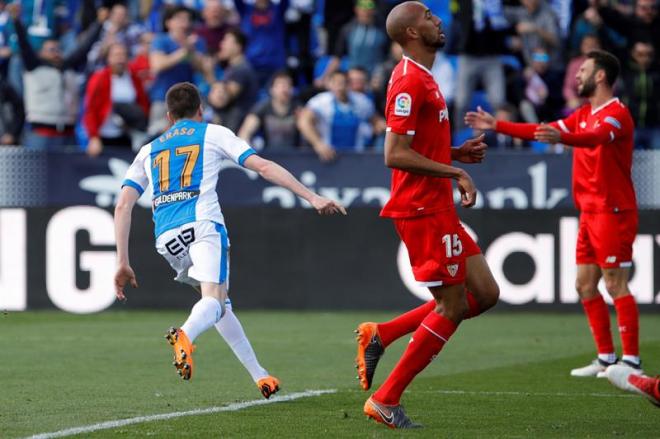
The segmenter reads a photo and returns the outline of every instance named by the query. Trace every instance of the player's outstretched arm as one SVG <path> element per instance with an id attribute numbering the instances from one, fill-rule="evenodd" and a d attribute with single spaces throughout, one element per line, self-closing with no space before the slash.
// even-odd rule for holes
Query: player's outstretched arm
<path id="1" fill-rule="evenodd" d="M 471 178 L 467 172 L 459 168 L 434 161 L 414 151 L 411 147 L 413 136 L 396 134 L 390 131 L 386 133 L 385 142 L 385 163 L 387 167 L 397 169 L 416 174 L 424 175 L 442 178 L 451 178 L 456 180 L 462 198 L 461 203 L 464 207 L 470 207 L 474 205 L 476 201 L 476 188 Z"/>
<path id="2" fill-rule="evenodd" d="M 534 136 L 537 141 L 551 144 L 562 143 L 576 147 L 593 147 L 611 142 L 616 138 L 616 126 L 611 126 L 606 123 L 593 130 L 577 133 L 561 131 L 556 126 L 545 124 L 540 124 L 535 131 Z"/>
<path id="3" fill-rule="evenodd" d="M 474 129 L 485 131 L 490 130 L 507 135 L 525 140 L 535 140 L 534 134 L 539 124 L 507 122 L 509 121 L 498 120 L 491 114 L 485 111 L 479 106 L 476 111 L 467 112 L 464 119 L 466 124 Z"/>
<path id="4" fill-rule="evenodd" d="M 133 208 L 140 195 L 138 191 L 132 187 L 128 186 L 124 186 L 121 191 L 115 209 L 114 219 L 115 229 L 115 235 L 117 250 L 117 269 L 114 280 L 115 292 L 118 299 L 123 301 L 126 300 L 124 289 L 129 282 L 132 287 L 137 288 L 137 281 L 133 270 L 130 266 L 128 247 L 131 224 L 131 216 Z"/>
<path id="5" fill-rule="evenodd" d="M 316 209 L 319 214 L 329 214 L 341 213 L 346 215 L 346 209 L 340 204 L 327 198 L 318 195 L 310 190 L 296 179 L 291 173 L 281 166 L 273 161 L 267 160 L 255 154 L 253 154 L 246 159 L 244 163 L 245 167 L 259 173 L 260 176 L 272 183 L 290 190 L 310 203 Z"/>

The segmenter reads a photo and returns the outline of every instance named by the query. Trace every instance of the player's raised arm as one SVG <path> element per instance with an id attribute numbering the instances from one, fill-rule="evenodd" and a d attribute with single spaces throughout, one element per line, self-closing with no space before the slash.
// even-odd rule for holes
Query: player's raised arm
<path id="1" fill-rule="evenodd" d="M 462 199 L 461 204 L 465 207 L 470 207 L 474 205 L 476 201 L 476 188 L 471 178 L 467 172 L 461 169 L 432 160 L 420 154 L 411 148 L 413 136 L 398 134 L 390 131 L 386 133 L 385 142 L 385 163 L 387 167 L 397 169 L 416 174 L 424 175 L 443 178 L 451 178 L 456 180 Z"/>
<path id="2" fill-rule="evenodd" d="M 319 214 L 324 214 L 329 215 L 339 213 L 346 215 L 346 210 L 342 205 L 332 200 L 318 195 L 310 190 L 296 179 L 291 173 L 281 166 L 273 161 L 267 160 L 255 154 L 253 154 L 246 158 L 243 164 L 247 168 L 259 173 L 260 176 L 272 183 L 290 190 L 310 203 L 316 209 Z"/>
<path id="3" fill-rule="evenodd" d="M 114 280 L 114 284 L 116 296 L 119 300 L 126 300 L 124 292 L 124 288 L 129 282 L 132 287 L 137 288 L 137 281 L 133 270 L 130 265 L 128 248 L 131 223 L 131 215 L 134 206 L 141 194 L 134 186 L 129 185 L 125 185 L 121 190 L 115 209 L 114 219 L 115 229 L 115 235 L 117 251 L 117 269 Z"/>

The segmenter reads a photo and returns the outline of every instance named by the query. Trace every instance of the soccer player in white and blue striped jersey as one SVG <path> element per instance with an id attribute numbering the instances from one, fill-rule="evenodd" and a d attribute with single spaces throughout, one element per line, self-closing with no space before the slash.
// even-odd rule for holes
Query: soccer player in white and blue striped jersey
<path id="1" fill-rule="evenodd" d="M 233 313 L 228 297 L 229 271 L 229 242 L 216 191 L 221 161 L 227 159 L 254 171 L 267 180 L 290 190 L 307 201 L 321 214 L 347 213 L 340 204 L 312 192 L 281 166 L 258 156 L 252 148 L 228 129 L 221 126 L 202 122 L 202 106 L 199 91 L 191 83 L 180 83 L 171 87 L 166 96 L 169 120 L 173 124 L 165 133 L 142 148 L 127 172 L 115 211 L 115 228 L 118 258 L 118 266 L 115 278 L 115 291 L 118 299 L 125 300 L 124 288 L 128 284 L 137 287 L 135 274 L 130 265 L 128 247 L 132 210 L 137 200 L 149 184 L 153 187 L 152 205 L 157 250 L 177 273 L 176 280 L 194 286 L 201 294 L 201 299 L 194 305 L 188 318 L 180 328 L 170 328 L 166 336 L 174 350 L 174 365 L 183 379 L 190 380 L 193 369 L 193 343 L 197 336 L 214 325 L 249 372 L 265 398 L 279 390 L 279 381 L 261 367 L 239 321 Z"/>

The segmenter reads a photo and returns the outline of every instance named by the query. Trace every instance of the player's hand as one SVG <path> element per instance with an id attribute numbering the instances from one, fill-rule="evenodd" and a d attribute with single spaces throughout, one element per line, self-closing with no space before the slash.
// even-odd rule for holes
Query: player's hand
<path id="1" fill-rule="evenodd" d="M 495 117 L 478 106 L 476 112 L 467 112 L 464 119 L 466 124 L 467 125 L 474 129 L 481 130 L 494 130 L 496 126 L 496 121 Z"/>
<path id="2" fill-rule="evenodd" d="M 336 152 L 334 148 L 324 143 L 323 143 L 314 148 L 317 154 L 322 162 L 328 162 L 332 161 L 336 159 Z"/>
<path id="3" fill-rule="evenodd" d="M 536 141 L 552 144 L 561 143 L 561 132 L 557 129 L 549 125 L 545 124 L 540 124 L 537 128 L 534 134 L 534 137 Z"/>
<path id="4" fill-rule="evenodd" d="M 330 215 L 334 214 L 339 213 L 346 215 L 347 213 L 344 207 L 339 203 L 324 197 L 318 196 L 320 195 L 315 195 L 310 202 L 320 215 Z"/>
<path id="5" fill-rule="evenodd" d="M 124 289 L 127 284 L 130 284 L 133 288 L 137 288 L 138 285 L 135 274 L 132 268 L 128 265 L 120 265 L 118 268 L 114 278 L 114 282 L 115 292 L 117 299 L 121 301 L 126 301 L 126 297 L 124 293 Z"/>
<path id="6" fill-rule="evenodd" d="M 467 172 L 461 170 L 461 174 L 457 180 L 457 185 L 461 195 L 461 205 L 467 208 L 472 207 L 476 203 L 476 199 L 477 195 L 476 188 L 471 178 Z"/>
<path id="7" fill-rule="evenodd" d="M 486 154 L 487 144 L 483 142 L 485 135 L 484 133 L 479 136 L 468 140 L 461 145 L 456 151 L 456 155 L 455 159 L 463 163 L 479 163 L 483 161 Z"/>

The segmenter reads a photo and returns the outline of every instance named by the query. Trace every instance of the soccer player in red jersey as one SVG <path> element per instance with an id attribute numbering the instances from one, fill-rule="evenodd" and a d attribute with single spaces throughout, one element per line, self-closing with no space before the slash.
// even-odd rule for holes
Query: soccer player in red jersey
<path id="1" fill-rule="evenodd" d="M 385 142 L 385 164 L 392 169 L 391 198 L 381 212 L 381 216 L 392 218 L 397 232 L 407 247 L 414 275 L 417 281 L 428 287 L 434 297 L 431 301 L 388 322 L 378 324 L 370 322 L 360 324 L 358 328 L 358 372 L 363 389 L 368 390 L 377 363 L 386 346 L 399 337 L 414 332 L 406 350 L 389 376 L 381 386 L 365 403 L 364 412 L 371 418 L 392 428 L 410 428 L 418 426 L 407 417 L 400 404 L 400 397 L 413 378 L 435 358 L 463 319 L 477 315 L 496 304 L 499 294 L 499 289 L 479 248 L 466 232 L 460 222 L 453 201 L 452 179 L 457 181 L 463 207 L 471 207 L 476 201 L 476 189 L 468 173 L 451 165 L 451 159 L 467 163 L 477 163 L 483 159 L 486 146 L 480 137 L 468 141 L 459 148 L 451 148 L 449 113 L 444 99 L 430 72 L 437 50 L 444 46 L 445 39 L 440 20 L 422 3 L 409 1 L 396 6 L 388 15 L 386 24 L 388 35 L 403 47 L 404 56 L 391 75 L 386 104 L 387 131 Z"/>
<path id="2" fill-rule="evenodd" d="M 628 109 L 613 95 L 613 87 L 620 69 L 618 59 L 607 51 L 591 51 L 576 75 L 579 95 L 590 101 L 566 118 L 547 124 L 526 124 L 501 121 L 479 108 L 477 112 L 467 112 L 465 119 L 467 124 L 478 130 L 492 130 L 520 138 L 550 143 L 564 143 L 573 146 L 573 196 L 580 215 L 576 254 L 577 271 L 576 288 L 581 299 L 597 348 L 598 356 L 591 364 L 571 371 L 572 376 L 604 376 L 605 368 L 617 362 L 611 334 L 608 308 L 598 289 L 599 280 L 603 277 L 607 291 L 613 299 L 621 337 L 623 354 L 620 364 L 630 367 L 637 373 L 641 373 L 638 342 L 638 308 L 628 286 L 628 282 L 632 260 L 632 248 L 638 225 L 637 205 L 631 175 L 634 124 Z"/>

